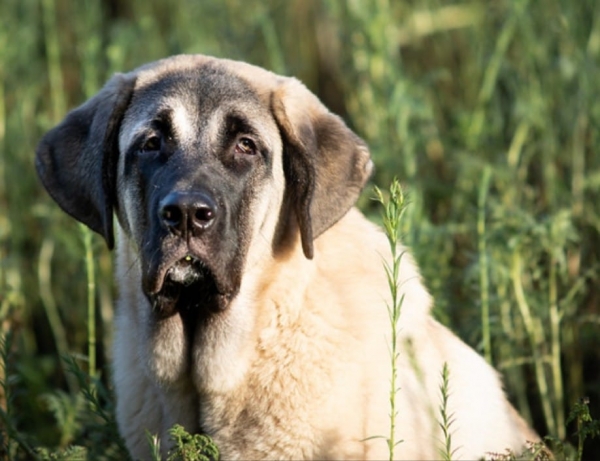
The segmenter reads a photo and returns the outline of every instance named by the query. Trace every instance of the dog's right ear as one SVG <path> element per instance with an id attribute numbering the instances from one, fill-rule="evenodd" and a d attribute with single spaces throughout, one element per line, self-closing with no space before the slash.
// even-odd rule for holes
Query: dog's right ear
<path id="1" fill-rule="evenodd" d="M 136 78 L 130 74 L 116 74 L 99 93 L 82 105 L 70 112 L 62 122 L 43 137 L 36 150 L 36 169 L 43 184 L 52 197 L 64 211 L 103 236 L 109 248 L 114 247 L 113 220 L 113 209 L 116 203 L 115 194 L 119 131 L 126 110 L 131 100 Z"/>

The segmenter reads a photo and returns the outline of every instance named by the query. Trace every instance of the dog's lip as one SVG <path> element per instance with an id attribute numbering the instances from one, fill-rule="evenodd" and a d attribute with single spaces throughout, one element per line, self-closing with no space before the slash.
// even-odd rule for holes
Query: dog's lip
<path id="1" fill-rule="evenodd" d="M 187 254 L 184 258 L 177 261 L 168 268 L 163 279 L 168 279 L 173 282 L 185 286 L 191 285 L 191 284 L 208 275 L 212 275 L 211 272 L 202 261 L 195 258 Z"/>
<path id="2" fill-rule="evenodd" d="M 162 260 L 156 264 L 149 264 L 150 268 L 143 277 L 143 289 L 151 298 L 161 293 L 168 279 L 173 282 L 179 283 L 183 286 L 198 281 L 196 280 L 187 280 L 184 273 L 186 266 L 194 266 L 201 271 L 204 277 L 210 277 L 213 281 L 217 291 L 217 295 L 227 296 L 227 291 L 220 277 L 218 277 L 215 270 L 203 259 L 189 253 L 177 256 L 168 260 Z"/>

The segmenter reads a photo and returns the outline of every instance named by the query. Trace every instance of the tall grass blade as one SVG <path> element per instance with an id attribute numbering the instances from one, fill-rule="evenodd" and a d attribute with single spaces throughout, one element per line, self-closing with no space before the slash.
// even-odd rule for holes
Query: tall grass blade
<path id="1" fill-rule="evenodd" d="M 488 257 L 487 251 L 485 219 L 486 219 L 486 203 L 491 176 L 491 168 L 487 165 L 484 170 L 479 190 L 477 231 L 478 237 L 479 268 L 480 274 L 481 306 L 481 320 L 483 340 L 483 346 L 484 356 L 488 363 L 492 364 L 492 352 L 490 326 L 490 311 L 489 288 Z"/>

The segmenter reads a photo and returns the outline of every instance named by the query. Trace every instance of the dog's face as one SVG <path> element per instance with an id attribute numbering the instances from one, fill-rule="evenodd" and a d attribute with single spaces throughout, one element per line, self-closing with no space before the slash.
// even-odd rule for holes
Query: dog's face
<path id="1" fill-rule="evenodd" d="M 179 310 L 200 307 L 210 311 L 224 310 L 239 290 L 246 269 L 256 251 L 276 253 L 299 234 L 305 256 L 313 257 L 313 240 L 342 217 L 355 202 L 372 169 L 367 150 L 363 142 L 296 80 L 279 76 L 247 64 L 198 56 L 179 56 L 154 63 L 127 74 L 115 76 L 99 94 L 74 111 L 41 141 L 37 154 L 37 170 L 48 191 L 67 212 L 104 236 L 110 248 L 113 244 L 113 212 L 139 257 L 142 275 L 141 288 L 159 315 L 168 316 Z"/>
<path id="2" fill-rule="evenodd" d="M 263 226 L 268 217 L 260 198 L 274 195 L 276 183 L 283 185 L 283 171 L 280 153 L 282 146 L 277 126 L 269 109 L 246 82 L 216 67 L 206 67 L 195 71 L 175 72 L 142 88 L 134 94 L 122 126 L 117 177 L 121 193 L 117 198 L 120 220 L 138 246 L 143 274 L 142 286 L 145 293 L 162 314 L 168 315 L 181 303 L 193 308 L 195 304 L 217 309 L 223 308 L 239 289 L 244 263 L 256 226 Z"/>

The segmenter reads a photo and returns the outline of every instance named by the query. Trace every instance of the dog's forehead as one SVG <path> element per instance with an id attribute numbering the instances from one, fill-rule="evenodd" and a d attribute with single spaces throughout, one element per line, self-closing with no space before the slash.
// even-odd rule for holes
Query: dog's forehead
<path id="1" fill-rule="evenodd" d="M 270 93 L 278 83 L 278 76 L 255 66 L 233 61 L 210 59 L 200 60 L 196 56 L 186 59 L 177 58 L 158 62 L 151 66 L 137 71 L 135 93 L 124 121 L 128 133 L 133 134 L 146 124 L 156 118 L 158 114 L 167 112 L 183 138 L 192 136 L 204 122 L 217 112 L 222 114 L 232 110 L 243 113 L 255 120 L 264 120 L 268 114 Z"/>
<path id="2" fill-rule="evenodd" d="M 265 69 L 245 62 L 211 57 L 212 56 L 198 55 L 177 55 L 147 64 L 136 69 L 133 72 L 136 76 L 139 85 L 147 85 L 171 73 L 200 71 L 205 72 L 218 71 L 235 75 L 249 82 L 258 89 L 271 87 L 286 79 L 285 78 Z"/>
<path id="3" fill-rule="evenodd" d="M 243 62 L 214 58 L 201 55 L 180 55 L 158 61 L 142 67 L 133 72 L 136 76 L 136 93 L 144 94 L 149 93 L 150 97 L 154 96 L 188 98 L 193 102 L 197 102 L 199 97 L 207 101 L 212 101 L 219 104 L 228 99 L 254 99 L 268 102 L 271 92 L 286 79 L 260 67 Z"/>
<path id="4" fill-rule="evenodd" d="M 137 84 L 128 115 L 138 120 L 143 120 L 154 116 L 159 112 L 169 109 L 176 109 L 185 108 L 191 115 L 196 112 L 200 115 L 212 112 L 217 108 L 235 101 L 238 106 L 253 106 L 260 102 L 258 96 L 248 84 L 236 75 L 208 64 L 194 68 L 187 68 L 175 70 L 170 70 L 151 80 L 146 82 L 142 75 Z"/>

